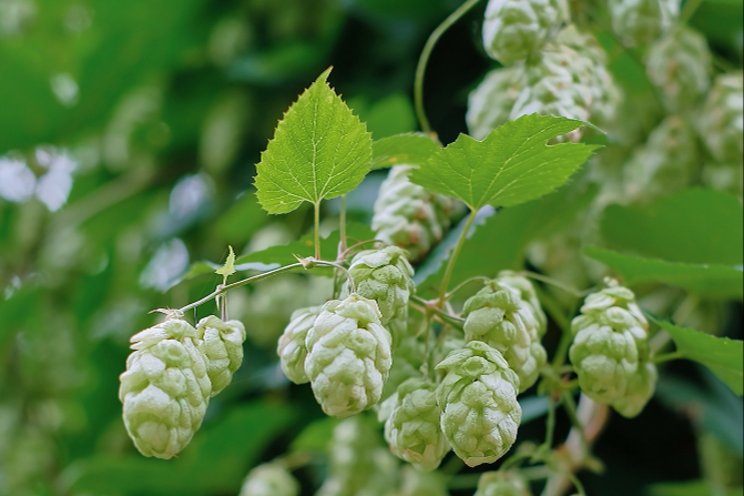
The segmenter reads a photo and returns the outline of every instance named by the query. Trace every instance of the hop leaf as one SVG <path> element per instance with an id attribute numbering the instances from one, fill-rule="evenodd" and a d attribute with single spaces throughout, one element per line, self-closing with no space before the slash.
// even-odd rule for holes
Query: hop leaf
<path id="1" fill-rule="evenodd" d="M 476 492 L 473 496 L 531 496 L 531 492 L 527 483 L 518 473 L 509 471 L 492 471 L 485 472 L 480 476 Z"/>
<path id="2" fill-rule="evenodd" d="M 224 322 L 219 318 L 213 315 L 201 319 L 197 325 L 198 348 L 203 353 L 207 360 L 207 372 L 212 384 L 211 396 L 215 396 L 230 384 L 233 375 L 241 365 L 243 357 L 243 343 L 246 337 L 246 332 L 242 322 L 235 320 Z"/>
<path id="3" fill-rule="evenodd" d="M 127 432 L 137 448 L 144 456 L 170 459 L 184 449 L 200 426 L 205 415 L 212 387 L 207 371 L 207 361 L 197 347 L 197 330 L 184 320 L 173 318 L 138 333 L 131 338 L 133 352 L 128 357 L 126 371 L 120 375 L 119 399 L 123 402 L 123 419 Z"/>
<path id="4" fill-rule="evenodd" d="M 312 327 L 321 309 L 320 305 L 296 310 L 292 315 L 289 323 L 278 341 L 277 348 L 277 353 L 280 359 L 280 365 L 285 374 L 288 379 L 296 384 L 302 384 L 310 381 L 305 372 L 305 364 L 307 353 L 305 342 L 307 334 Z"/>
<path id="5" fill-rule="evenodd" d="M 442 411 L 441 428 L 456 454 L 470 467 L 486 463 L 493 463 L 504 455 L 514 443 L 521 418 L 521 409 L 516 398 L 519 387 L 519 379 L 516 373 L 509 368 L 507 362 L 497 350 L 481 341 L 471 341 L 462 349 L 451 352 L 444 360 L 437 365 L 437 369 L 446 373 L 437 390 L 437 399 Z"/>
<path id="6" fill-rule="evenodd" d="M 344 300 L 332 300 L 323 305 L 321 311 L 307 335 L 305 341 L 308 353 L 305 363 L 305 372 L 310 381 L 316 399 L 326 414 L 341 417 L 353 415 L 378 403 L 391 366 L 391 335 L 381 324 L 381 315 L 376 302 L 353 293 Z"/>
<path id="7" fill-rule="evenodd" d="M 722 162 L 730 162 L 737 165 L 740 171 L 742 167 L 741 163 L 744 150 L 744 79 L 741 72 L 717 76 L 704 104 L 698 123 L 698 131 L 708 149 L 715 159 Z M 741 188 L 741 181 L 739 181 L 739 188 Z"/>
<path id="8" fill-rule="evenodd" d="M 243 483 L 239 496 L 297 496 L 300 492 L 299 482 L 280 464 L 275 462 L 259 465 L 250 471 Z"/>
<path id="9" fill-rule="evenodd" d="M 508 121 L 513 107 L 522 89 L 526 85 L 527 77 L 525 66 L 518 64 L 513 66 L 500 68 L 490 71 L 476 88 L 469 94 L 466 121 L 471 135 L 475 138 L 480 140 L 485 138 L 492 130 Z"/>
<path id="10" fill-rule="evenodd" d="M 404 460 L 415 465 L 419 470 L 430 471 L 436 469 L 445 455 L 450 450 L 449 445 L 440 428 L 441 416 L 439 407 L 437 403 L 434 384 L 421 377 L 412 377 L 401 384 L 395 394 L 395 398 L 390 398 L 396 405 L 385 424 L 385 437 L 393 453 Z"/>
<path id="11" fill-rule="evenodd" d="M 612 22 L 613 29 L 627 46 L 636 47 L 642 47 L 651 43 L 663 35 L 672 25 L 679 14 L 679 0 L 608 0 L 608 5 Z"/>
<path id="12" fill-rule="evenodd" d="M 465 302 L 463 314 L 465 318 L 464 330 L 466 341 L 483 341 L 502 353 L 510 367 L 519 376 L 520 392 L 533 385 L 539 376 L 540 368 L 547 362 L 547 354 L 539 340 L 546 330 L 546 318 L 540 307 L 530 281 L 511 273 L 505 273 L 496 279 L 486 283 L 484 288 Z"/>
<path id="13" fill-rule="evenodd" d="M 582 391 L 597 402 L 608 404 L 624 416 L 633 417 L 639 413 L 653 394 L 656 380 L 656 367 L 649 361 L 648 340 L 648 323 L 636 303 L 633 292 L 613 281 L 608 281 L 608 287 L 586 297 L 580 313 L 571 323 L 574 340 L 569 351 L 569 356 L 575 368 Z"/>

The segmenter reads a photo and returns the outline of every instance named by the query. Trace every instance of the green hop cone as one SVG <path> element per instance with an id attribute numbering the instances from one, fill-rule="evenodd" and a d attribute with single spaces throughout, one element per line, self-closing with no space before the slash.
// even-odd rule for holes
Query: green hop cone
<path id="1" fill-rule="evenodd" d="M 396 405 L 385 424 L 385 437 L 393 453 L 400 458 L 413 464 L 418 468 L 425 471 L 435 470 L 449 450 L 449 445 L 440 428 L 441 416 L 437 402 L 434 384 L 422 377 L 412 377 L 401 384 L 395 394 L 394 400 Z"/>
<path id="2" fill-rule="evenodd" d="M 531 492 L 527 483 L 517 472 L 507 471 L 489 471 L 482 474 L 479 479 L 477 489 L 474 496 L 531 496 Z"/>
<path id="3" fill-rule="evenodd" d="M 680 27 L 675 29 L 651 46 L 646 58 L 646 69 L 650 80 L 659 88 L 662 99 L 667 109 L 671 111 L 683 111 L 693 108 L 709 88 L 712 63 L 712 57 L 705 38 L 694 30 L 684 27 Z"/>
<path id="4" fill-rule="evenodd" d="M 409 465 L 405 465 L 402 470 L 401 479 L 402 477 L 401 488 L 394 496 L 449 496 L 446 481 L 442 475 L 436 472 L 422 472 Z"/>
<path id="5" fill-rule="evenodd" d="M 721 162 L 728 162 L 736 165 L 740 171 L 742 167 L 742 157 L 744 150 L 744 78 L 741 72 L 736 72 L 717 76 L 702 108 L 697 128 L 707 148 L 715 159 Z"/>
<path id="6" fill-rule="evenodd" d="M 120 377 L 119 397 L 123 404 L 123 417 L 126 430 L 137 448 L 143 455 L 166 459 L 170 459 L 184 449 L 200 426 L 205 415 L 212 389 L 207 370 L 207 360 L 197 347 L 197 330 L 184 320 L 172 318 L 136 334 L 131 339 L 133 351 L 127 359 L 127 369 Z"/>
<path id="7" fill-rule="evenodd" d="M 504 455 L 514 443 L 521 418 L 521 408 L 516 398 L 519 387 L 519 377 L 510 368 L 500 352 L 481 341 L 470 341 L 464 348 L 451 352 L 436 368 L 446 374 L 437 388 L 437 399 L 442 412 L 441 427 L 453 450 L 471 468 L 484 463 L 493 463 Z"/>
<path id="8" fill-rule="evenodd" d="M 397 165 L 391 168 L 388 176 L 381 186 L 373 209 L 372 228 L 375 232 L 377 239 L 405 249 L 411 262 L 419 261 L 426 256 L 433 246 L 439 242 L 451 225 L 454 218 L 462 213 L 462 204 L 446 196 L 428 192 L 422 186 L 412 183 L 408 177 L 411 167 L 406 165 Z"/>
<path id="9" fill-rule="evenodd" d="M 597 402 L 611 405 L 616 411 L 627 417 L 633 417 L 639 413 L 653 394 L 657 375 L 655 366 L 650 362 L 648 346 L 648 323 L 636 303 L 633 292 L 611 280 L 606 288 L 587 296 L 581 309 L 581 314 L 573 319 L 571 326 L 574 340 L 569 351 L 569 356 L 578 376 L 579 385 L 584 393 Z"/>
<path id="10" fill-rule="evenodd" d="M 314 306 L 296 310 L 292 315 L 290 320 L 283 333 L 280 337 L 277 344 L 277 353 L 280 359 L 280 365 L 284 373 L 289 380 L 296 384 L 303 384 L 310 381 L 305 372 L 305 363 L 307 355 L 307 349 L 305 343 L 306 337 L 321 310 L 321 306 Z"/>
<path id="11" fill-rule="evenodd" d="M 381 322 L 389 329 L 396 340 L 405 332 L 408 319 L 408 301 L 415 288 L 412 278 L 413 270 L 402 249 L 396 246 L 388 246 L 378 250 L 367 250 L 360 252 L 353 257 L 348 271 L 354 283 L 357 293 L 362 296 L 376 301 L 382 316 Z M 350 292 L 347 284 L 346 291 Z"/>
<path id="12" fill-rule="evenodd" d="M 487 282 L 483 288 L 465 302 L 463 311 L 465 340 L 470 341 L 482 341 L 493 347 L 501 353 L 511 368 L 519 375 L 520 392 L 532 386 L 539 376 L 540 370 L 547 362 L 547 354 L 540 341 L 546 329 L 546 318 L 540 306 L 530 282 L 524 278 L 508 272 L 504 276 Z"/>
<path id="13" fill-rule="evenodd" d="M 198 341 L 198 349 L 203 353 L 207 360 L 207 372 L 212 385 L 211 396 L 215 396 L 230 384 L 233 375 L 241 365 L 243 357 L 243 343 L 246 337 L 246 332 L 242 322 L 235 320 L 224 322 L 219 318 L 213 315 L 204 318 L 199 321 L 196 328 Z"/>
<path id="14" fill-rule="evenodd" d="M 484 139 L 492 130 L 508 121 L 513 107 L 522 89 L 526 85 L 527 76 L 525 68 L 521 63 L 513 66 L 498 68 L 490 71 L 476 88 L 469 94 L 466 121 L 471 135 L 478 140 Z"/>
<path id="15" fill-rule="evenodd" d="M 483 45 L 488 55 L 503 64 L 510 64 L 520 60 L 524 60 L 537 52 L 553 33 L 567 17 L 567 7 L 564 0 L 489 0 L 485 12 L 482 34 Z"/>
<path id="16" fill-rule="evenodd" d="M 672 25 L 679 14 L 679 0 L 607 0 L 614 31 L 622 40 L 625 45 L 633 47 L 643 47 L 653 42 L 662 36 Z"/>
<path id="17" fill-rule="evenodd" d="M 297 496 L 300 492 L 299 482 L 287 471 L 285 467 L 275 461 L 257 466 L 249 472 L 243 483 L 239 496 Z"/>
<path id="18" fill-rule="evenodd" d="M 356 294 L 352 294 L 343 300 L 331 300 L 322 306 L 321 311 L 307 335 L 305 342 L 308 352 L 305 362 L 305 372 L 310 381 L 316 399 L 327 415 L 342 417 L 353 415 L 373 406 L 381 399 L 383 385 L 387 378 L 391 365 L 391 335 L 381 324 L 381 315 L 376 302 Z"/>

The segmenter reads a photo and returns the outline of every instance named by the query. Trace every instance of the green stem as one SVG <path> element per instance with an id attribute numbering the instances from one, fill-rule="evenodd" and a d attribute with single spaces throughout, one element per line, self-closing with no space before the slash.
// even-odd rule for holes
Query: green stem
<path id="1" fill-rule="evenodd" d="M 463 319 L 454 316 L 441 309 L 430 304 L 430 302 L 416 295 L 411 295 L 411 301 L 423 307 L 425 311 L 433 313 L 440 317 L 445 322 L 459 329 L 462 329 L 464 323 Z"/>
<path id="2" fill-rule="evenodd" d="M 414 99 L 416 114 L 422 130 L 428 133 L 432 131 L 431 126 L 425 113 L 423 101 L 423 89 L 426 67 L 431 54 L 436 44 L 443 34 L 455 23 L 477 4 L 481 0 L 467 0 L 438 26 L 434 30 L 428 38 L 420 55 L 416 69 L 414 84 Z"/>
<path id="3" fill-rule="evenodd" d="M 570 392 L 565 392 L 562 396 L 562 401 L 565 410 L 573 426 L 579 434 L 584 451 L 586 453 L 586 438 L 583 425 L 577 414 L 577 406 L 575 400 Z"/>
<path id="4" fill-rule="evenodd" d="M 520 271 L 520 274 L 528 278 L 542 282 L 549 285 L 553 286 L 579 298 L 585 295 L 586 293 L 570 286 L 566 285 L 555 279 L 535 272 L 527 271 Z"/>
<path id="5" fill-rule="evenodd" d="M 548 414 L 546 426 L 546 436 L 544 441 L 543 446 L 545 450 L 550 450 L 553 443 L 554 437 L 556 418 L 556 402 L 549 396 Z"/>
<path id="6" fill-rule="evenodd" d="M 658 364 L 677 359 L 685 358 L 685 356 L 682 352 L 678 351 L 673 351 L 675 352 L 671 352 L 655 356 L 652 360 L 654 364 Z"/>
<path id="7" fill-rule="evenodd" d="M 689 0 L 685 3 L 680 15 L 679 22 L 681 24 L 685 24 L 690 21 L 690 20 L 701 5 L 703 0 Z"/>
<path id="8" fill-rule="evenodd" d="M 443 308 L 446 297 L 447 290 L 453 271 L 456 261 L 459 256 L 465 241 L 476 216 L 476 210 L 471 210 L 451 255 L 448 262 L 440 287 L 438 299 L 438 306 Z"/>
<path id="9" fill-rule="evenodd" d="M 340 201 L 339 224 L 339 244 L 337 258 L 338 261 L 342 261 L 347 247 L 346 217 L 347 201 L 346 195 L 342 195 Z"/>
<path id="10" fill-rule="evenodd" d="M 320 220 L 320 203 L 319 201 L 314 204 L 314 244 L 315 254 L 314 259 L 321 259 L 320 240 L 319 228 Z"/>

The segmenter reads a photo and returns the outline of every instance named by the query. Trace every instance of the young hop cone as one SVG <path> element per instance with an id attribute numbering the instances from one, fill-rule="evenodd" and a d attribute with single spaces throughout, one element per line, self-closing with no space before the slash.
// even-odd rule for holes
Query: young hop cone
<path id="1" fill-rule="evenodd" d="M 483 341 L 500 352 L 506 360 L 510 367 L 519 377 L 520 392 L 532 386 L 539 377 L 540 370 L 547 362 L 547 354 L 540 341 L 546 329 L 546 318 L 540 306 L 531 283 L 527 279 L 512 273 L 503 273 L 498 278 L 487 282 L 481 290 L 466 301 L 463 309 L 465 340 L 470 341 Z"/>
<path id="2" fill-rule="evenodd" d="M 717 76 L 703 106 L 698 125 L 698 130 L 708 150 L 717 161 L 734 164 L 741 170 L 744 151 L 744 84 L 742 72 L 735 72 Z"/>
<path id="3" fill-rule="evenodd" d="M 521 408 L 516 398 L 519 387 L 519 377 L 510 368 L 500 352 L 482 341 L 470 341 L 464 348 L 452 352 L 435 368 L 446 373 L 437 390 L 437 399 L 442 411 L 441 427 L 453 450 L 471 468 L 484 463 L 493 463 L 504 455 L 514 443 L 521 418 Z"/>
<path id="4" fill-rule="evenodd" d="M 447 488 L 446 480 L 438 472 L 422 472 L 410 465 L 404 465 L 401 476 L 402 481 L 400 490 L 393 496 L 449 496 L 449 492 Z"/>
<path id="5" fill-rule="evenodd" d="M 123 418 L 126 429 L 138 450 L 145 456 L 170 459 L 184 449 L 200 426 L 205 415 L 212 388 L 207 369 L 207 358 L 198 350 L 196 329 L 184 320 L 172 318 L 136 334 L 131 339 L 133 352 L 128 356 L 126 371 L 120 375 L 119 397 L 123 404 Z"/>
<path id="6" fill-rule="evenodd" d="M 239 496 L 298 496 L 300 492 L 300 487 L 297 481 L 281 464 L 274 462 L 270 462 L 256 467 L 249 472 L 243 483 Z"/>
<path id="7" fill-rule="evenodd" d="M 564 0 L 489 0 L 485 12 L 482 34 L 484 49 L 489 56 L 505 65 L 526 59 L 538 51 L 551 35 L 567 17 L 567 6 Z"/>
<path id="8" fill-rule="evenodd" d="M 642 47 L 653 42 L 662 36 L 672 25 L 679 14 L 679 0 L 607 0 L 613 29 L 627 46 L 636 47 Z"/>
<path id="9" fill-rule="evenodd" d="M 277 344 L 277 353 L 280 359 L 280 365 L 284 373 L 289 380 L 296 384 L 303 384 L 310 381 L 305 372 L 305 363 L 307 355 L 307 349 L 305 343 L 306 337 L 321 310 L 321 306 L 313 306 L 296 310 L 292 315 L 290 320 L 283 333 L 280 337 Z"/>
<path id="10" fill-rule="evenodd" d="M 479 479 L 477 489 L 474 496 L 531 496 L 531 492 L 527 483 L 517 472 L 505 471 L 491 471 L 482 473 Z"/>
<path id="11" fill-rule="evenodd" d="M 305 372 L 310 381 L 316 399 L 326 414 L 341 417 L 353 415 L 373 406 L 380 401 L 383 386 L 391 366 L 391 335 L 381 324 L 381 315 L 376 302 L 356 294 L 352 294 L 343 300 L 332 300 L 324 304 L 312 327 L 307 334 L 305 342 L 308 353 L 305 362 Z"/>
<path id="12" fill-rule="evenodd" d="M 526 85 L 527 76 L 524 64 L 516 64 L 509 67 L 502 67 L 490 71 L 476 88 L 469 94 L 466 121 L 471 135 L 478 140 L 484 139 L 492 130 L 508 121 L 513 107 L 522 89 Z"/>
<path id="13" fill-rule="evenodd" d="M 424 258 L 434 245 L 440 241 L 452 222 L 462 211 L 462 204 L 446 196 L 428 192 L 422 187 L 411 182 L 408 177 L 411 167 L 406 165 L 396 165 L 391 168 L 387 177 L 380 187 L 378 196 L 373 208 L 372 228 L 378 240 L 406 249 L 410 262 L 416 262 Z"/>
<path id="14" fill-rule="evenodd" d="M 396 405 L 385 424 L 385 437 L 392 452 L 397 456 L 424 471 L 431 471 L 437 468 L 446 454 L 449 450 L 449 444 L 441 430 L 441 414 L 437 402 L 434 384 L 422 377 L 412 377 L 400 385 L 392 400 Z"/>
<path id="15" fill-rule="evenodd" d="M 569 351 L 569 357 L 575 368 L 581 390 L 595 401 L 610 405 L 622 415 L 629 418 L 638 415 L 653 394 L 657 377 L 656 366 L 650 361 L 648 345 L 648 323 L 636 303 L 633 292 L 610 279 L 605 289 L 587 296 L 581 310 L 581 314 L 573 319 L 571 326 L 574 340 Z"/>
<path id="16" fill-rule="evenodd" d="M 243 357 L 243 343 L 246 338 L 246 332 L 242 322 L 235 320 L 224 322 L 218 317 L 211 315 L 200 320 L 197 325 L 198 349 L 203 353 L 207 360 L 207 373 L 210 379 L 212 386 L 211 396 L 215 396 L 230 384 L 233 375 L 241 365 Z"/>

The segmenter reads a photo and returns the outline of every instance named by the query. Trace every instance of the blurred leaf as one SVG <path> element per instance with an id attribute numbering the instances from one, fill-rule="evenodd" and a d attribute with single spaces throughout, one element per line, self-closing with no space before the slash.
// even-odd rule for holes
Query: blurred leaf
<path id="1" fill-rule="evenodd" d="M 314 421 L 305 427 L 300 433 L 292 442 L 290 449 L 294 452 L 300 452 L 323 453 L 327 452 L 328 448 L 334 429 L 338 423 L 338 419 L 331 417 L 326 417 L 319 420 Z"/>
<path id="2" fill-rule="evenodd" d="M 462 134 L 451 144 L 435 153 L 425 165 L 414 170 L 410 180 L 432 191 L 459 199 L 475 211 L 488 204 L 495 206 L 513 206 L 542 196 L 560 187 L 585 162 L 597 147 L 588 145 L 568 142 L 549 146 L 545 144 L 550 140 L 584 125 L 585 123 L 560 117 L 531 114 L 509 122 L 495 129 L 483 141 L 478 141 L 467 135 Z"/>
<path id="3" fill-rule="evenodd" d="M 646 488 L 644 494 L 651 496 L 740 496 L 742 492 L 741 488 L 730 489 L 722 493 L 714 489 L 708 481 L 702 480 L 694 480 L 682 482 L 668 482 L 655 484 Z"/>
<path id="4" fill-rule="evenodd" d="M 288 213 L 298 208 L 302 202 L 317 204 L 322 200 L 337 197 L 354 189 L 362 180 L 371 167 L 372 140 L 364 125 L 327 83 L 329 68 L 306 90 L 290 108 L 279 123 L 274 136 L 262 154 L 255 181 L 258 199 L 264 209 L 273 214 Z"/>
<path id="5" fill-rule="evenodd" d="M 359 117 L 366 123 L 368 129 L 372 134 L 375 139 L 379 139 L 402 133 L 407 133 L 415 130 L 417 124 L 414 110 L 409 98 L 401 93 L 393 93 L 373 103 L 372 106 L 359 113 Z"/>
<path id="6" fill-rule="evenodd" d="M 624 277 L 626 283 L 631 285 L 639 283 L 654 282 L 666 284 L 679 287 L 704 297 L 714 299 L 730 299 L 741 298 L 744 293 L 742 287 L 744 279 L 741 267 L 712 264 L 693 264 L 667 261 L 624 254 L 590 245 L 583 250 L 586 255 L 607 265 Z"/>
<path id="7" fill-rule="evenodd" d="M 423 133 L 406 133 L 392 136 L 374 141 L 373 148 L 372 169 L 378 169 L 388 167 L 399 164 L 408 164 L 421 166 L 435 153 L 441 148 L 434 139 Z"/>
<path id="8" fill-rule="evenodd" d="M 744 392 L 744 342 L 723 337 L 713 336 L 694 329 L 677 326 L 668 322 L 655 320 L 655 322 L 671 335 L 677 348 L 686 358 L 702 364 L 709 368 L 740 397 Z"/>

